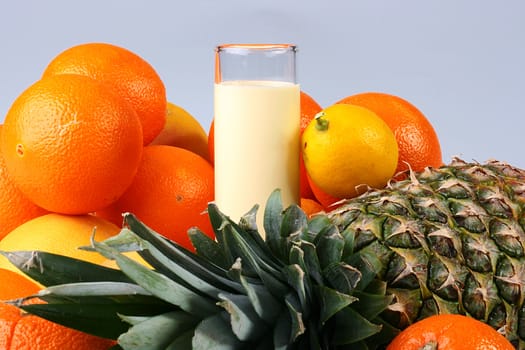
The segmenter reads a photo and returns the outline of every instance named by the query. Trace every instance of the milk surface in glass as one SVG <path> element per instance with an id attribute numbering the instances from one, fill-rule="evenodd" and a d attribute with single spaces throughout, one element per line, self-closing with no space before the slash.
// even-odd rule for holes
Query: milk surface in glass
<path id="1" fill-rule="evenodd" d="M 298 84 L 274 81 L 226 81 L 215 84 L 214 98 L 215 104 L 215 119 L 214 123 L 215 141 L 215 201 L 221 211 L 237 222 L 243 214 L 247 213 L 255 204 L 260 204 L 257 216 L 257 224 L 260 232 L 264 235 L 263 222 L 264 207 L 271 192 L 277 188 L 281 189 L 283 203 L 285 207 L 293 203 L 299 203 L 299 159 L 300 89 Z"/>

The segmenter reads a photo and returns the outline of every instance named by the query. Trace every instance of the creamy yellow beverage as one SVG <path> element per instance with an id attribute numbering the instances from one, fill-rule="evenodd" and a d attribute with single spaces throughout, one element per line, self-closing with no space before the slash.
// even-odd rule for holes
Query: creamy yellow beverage
<path id="1" fill-rule="evenodd" d="M 300 106 L 300 90 L 298 84 L 268 81 L 227 81 L 215 84 L 215 119 L 214 123 L 215 141 L 215 201 L 221 211 L 228 215 L 236 222 L 256 204 L 260 206 L 257 217 L 257 225 L 263 235 L 263 210 L 267 200 L 272 191 L 277 188 L 281 189 L 284 207 L 299 202 L 299 158 L 300 142 L 299 138 Z"/>

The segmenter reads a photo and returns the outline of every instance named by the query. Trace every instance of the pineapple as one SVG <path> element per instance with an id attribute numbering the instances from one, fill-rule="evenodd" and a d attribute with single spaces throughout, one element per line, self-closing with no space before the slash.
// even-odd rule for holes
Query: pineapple
<path id="1" fill-rule="evenodd" d="M 258 233 L 255 222 L 256 206 L 236 224 L 213 204 L 209 205 L 208 212 L 216 233 L 216 241 L 212 240 L 195 228 L 189 232 L 197 254 L 190 252 L 152 231 L 131 214 L 124 215 L 126 224 L 120 234 L 102 242 L 93 241 L 91 249 L 117 262 L 119 270 L 113 269 L 43 252 L 2 252 L 21 270 L 48 287 L 35 296 L 45 300 L 48 304 L 25 304 L 25 299 L 12 301 L 25 310 L 61 324 L 104 337 L 118 339 L 119 347 L 128 349 L 382 349 L 401 330 L 419 319 L 438 313 L 461 313 L 482 320 L 501 332 L 519 349 L 525 349 L 525 213 L 525 172 L 501 162 L 467 163 L 455 158 L 448 166 L 407 174 L 406 180 L 394 181 L 384 189 L 371 189 L 360 197 L 347 201 L 330 213 L 308 219 L 296 205 L 283 209 L 278 190 L 270 196 L 264 214 L 265 242 Z M 121 253 L 137 250 L 153 268 L 139 264 Z"/>

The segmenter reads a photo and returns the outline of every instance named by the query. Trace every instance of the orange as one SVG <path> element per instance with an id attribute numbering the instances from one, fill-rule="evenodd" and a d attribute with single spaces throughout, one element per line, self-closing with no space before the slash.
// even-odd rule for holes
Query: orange
<path id="1" fill-rule="evenodd" d="M 212 119 L 208 133 L 208 148 L 209 158 L 212 164 L 214 164 L 214 119 Z"/>
<path id="2" fill-rule="evenodd" d="M 387 350 L 411 350 L 428 349 L 451 350 L 511 350 L 515 348 L 504 336 L 488 325 L 471 317 L 454 314 L 443 314 L 428 317 L 411 325 L 396 336 L 392 342 L 388 345 Z"/>
<path id="3" fill-rule="evenodd" d="M 300 95 L 300 134 L 301 136 L 308 125 L 314 118 L 316 114 L 322 111 L 322 107 L 308 94 L 301 90 Z M 307 178 L 307 173 L 303 158 L 302 152 L 301 151 L 299 156 L 300 160 L 300 173 L 299 171 L 300 177 L 299 181 L 300 183 L 300 196 L 303 198 L 307 198 L 314 199 L 315 197 Z"/>
<path id="4" fill-rule="evenodd" d="M 208 160 L 209 160 L 208 141 L 208 135 L 198 120 L 183 108 L 168 101 L 166 124 L 161 132 L 149 145 L 169 145 L 184 148 L 193 152 Z"/>
<path id="5" fill-rule="evenodd" d="M 330 195 L 325 192 L 318 187 L 311 179 L 307 174 L 307 180 L 314 195 L 315 200 L 319 203 L 324 207 L 326 211 L 330 211 L 336 209 L 339 205 L 335 203 L 341 202 L 342 198 L 338 198 Z"/>
<path id="6" fill-rule="evenodd" d="M 111 90 L 126 100 L 136 112 L 141 122 L 143 129 L 143 143 L 147 146 L 161 131 L 165 125 L 167 104 L 166 95 L 166 90 L 163 82 L 155 70 L 146 60 L 134 53 L 122 47 L 106 43 L 86 43 L 71 47 L 60 53 L 50 62 L 42 75 L 49 76 L 59 74 L 79 74 L 93 78 L 109 86 Z"/>
<path id="7" fill-rule="evenodd" d="M 37 206 L 24 195 L 13 182 L 7 170 L 3 155 L 0 152 L 0 240 L 12 230 L 21 224 L 33 218 L 47 213 L 47 211 Z M 2 133 L 2 125 L 0 125 L 0 138 Z"/>
<path id="8" fill-rule="evenodd" d="M 352 198 L 366 191 L 368 187 L 377 188 L 384 187 L 393 174 L 397 165 L 398 155 L 397 143 L 393 133 L 385 122 L 373 112 L 365 108 L 353 105 L 343 104 L 335 104 L 325 109 L 315 117 L 306 128 L 302 136 L 302 148 L 305 165 L 310 179 L 324 192 L 334 197 L 341 198 Z"/>
<path id="9" fill-rule="evenodd" d="M 399 97 L 389 94 L 377 92 L 366 92 L 345 97 L 336 103 L 352 104 L 364 107 L 373 111 L 387 123 L 394 133 L 398 144 L 399 156 L 396 174 L 408 170 L 409 166 L 413 171 L 422 171 L 426 166 L 434 167 L 438 167 L 443 164 L 440 144 L 436 133 L 432 125 L 422 112 L 409 102 Z"/>
<path id="10" fill-rule="evenodd" d="M 91 215 L 81 215 L 75 216 L 53 213 L 49 213 L 26 222 L 12 231 L 0 241 L 0 250 L 8 252 L 22 250 L 39 250 L 72 257 L 94 263 L 101 264 L 106 261 L 105 257 L 97 253 L 78 249 L 79 247 L 91 245 L 90 240 L 94 232 L 96 241 L 101 241 L 117 234 L 120 230 L 119 226 L 101 218 Z M 22 273 L 4 257 L 0 256 L 0 268 L 4 268 L 18 273 Z"/>
<path id="11" fill-rule="evenodd" d="M 34 315 L 27 315 L 23 311 L 12 305 L 0 303 L 0 349 L 11 350 L 52 350 L 56 349 L 95 350 L 105 350 L 115 345 L 115 341 L 94 336 L 62 326 Z"/>
<path id="12" fill-rule="evenodd" d="M 141 126 L 136 114 L 127 103 L 102 84 L 88 77 L 78 75 L 66 74 L 46 77 L 38 81 L 25 90 L 14 102 L 8 112 L 3 127 L 2 150 L 8 170 L 14 182 L 26 197 L 37 205 L 49 211 L 70 214 L 81 214 L 91 212 L 106 206 L 118 199 L 130 184 L 138 168 L 143 147 Z"/>
<path id="13" fill-rule="evenodd" d="M 196 226 L 211 237 L 214 237 L 208 215 L 204 214 L 209 202 L 214 201 L 214 169 L 208 161 L 194 153 L 182 148 L 163 145 L 152 145 L 145 147 L 142 162 L 132 184 L 120 199 L 109 207 L 95 213 L 117 223 L 122 223 L 122 213 L 131 212 L 145 224 L 157 232 L 189 249 L 193 249 L 187 233 L 188 228 Z"/>
<path id="14" fill-rule="evenodd" d="M 311 121 L 315 116 L 315 115 L 323 110 L 319 103 L 314 100 L 307 92 L 301 91 L 300 94 L 300 111 L 301 115 L 300 122 L 300 127 L 301 135 Z"/>
<path id="15" fill-rule="evenodd" d="M 316 214 L 321 213 L 324 211 L 324 207 L 317 201 L 313 199 L 307 198 L 300 198 L 300 206 L 307 216 L 310 217 L 314 216 Z"/>
<path id="16" fill-rule="evenodd" d="M 40 286 L 32 281 L 28 278 L 24 276 L 19 273 L 16 273 L 7 269 L 0 268 L 0 300 L 2 301 L 25 297 L 35 294 L 40 290 Z"/>

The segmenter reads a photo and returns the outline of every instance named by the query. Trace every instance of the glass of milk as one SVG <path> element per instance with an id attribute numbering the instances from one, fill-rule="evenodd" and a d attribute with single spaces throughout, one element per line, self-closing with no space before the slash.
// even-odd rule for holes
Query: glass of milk
<path id="1" fill-rule="evenodd" d="M 295 66 L 296 46 L 287 44 L 229 44 L 216 47 L 214 99 L 215 202 L 221 211 L 236 221 L 258 203 L 257 222 L 259 231 L 264 235 L 263 220 L 264 206 L 272 191 L 280 188 L 284 206 L 299 202 L 300 189 L 299 185 L 300 117 L 300 88 L 296 81 L 296 70 Z"/>

